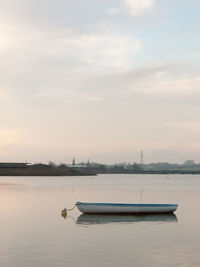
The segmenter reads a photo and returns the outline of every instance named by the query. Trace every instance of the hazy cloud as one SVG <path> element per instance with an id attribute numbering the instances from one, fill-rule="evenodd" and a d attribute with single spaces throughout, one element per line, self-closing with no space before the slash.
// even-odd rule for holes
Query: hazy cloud
<path id="1" fill-rule="evenodd" d="M 107 10 L 107 14 L 110 15 L 115 15 L 119 13 L 119 9 L 115 8 L 110 8 Z"/>
<path id="2" fill-rule="evenodd" d="M 142 14 L 144 12 L 148 10 L 152 9 L 152 6 L 153 7 L 155 3 L 154 4 L 154 0 L 124 0 L 126 5 L 127 5 L 129 9 L 129 13 L 133 16 L 137 16 Z"/>
<path id="3" fill-rule="evenodd" d="M 16 129 L 2 128 L 0 130 L 0 147 L 3 149 L 6 145 L 19 144 L 17 143 L 21 142 L 22 135 L 20 131 Z"/>
<path id="4" fill-rule="evenodd" d="M 63 55 L 67 59 L 70 64 L 70 67 L 82 68 L 83 67 L 87 69 L 94 70 L 100 69 L 101 71 L 110 70 L 121 70 L 131 68 L 133 64 L 134 57 L 141 49 L 141 44 L 139 40 L 121 35 L 105 34 L 90 34 L 78 35 L 72 34 L 67 36 L 58 37 L 57 40 L 53 41 L 53 46 L 48 48 L 53 52 L 57 54 L 57 56 Z M 70 63 L 70 58 L 73 59 Z M 74 62 L 76 64 L 73 66 Z"/>
<path id="5" fill-rule="evenodd" d="M 197 157 L 198 153 L 194 143 L 199 139 L 200 88 L 200 67 L 197 59 L 199 55 L 199 37 L 193 32 L 176 35 L 175 26 L 179 25 L 183 29 L 185 24 L 197 24 L 199 15 L 185 16 L 179 1 L 123 0 L 104 0 L 70 1 L 62 0 L 58 3 L 52 0 L 0 1 L 0 118 L 1 160 L 12 159 L 33 161 L 38 160 L 45 161 L 52 160 L 65 162 L 77 155 L 81 160 L 93 154 L 93 160 L 125 160 L 130 161 L 137 160 L 137 151 L 144 150 L 149 159 L 182 159 L 180 152 L 190 158 L 193 152 Z M 146 14 L 156 6 L 161 19 L 157 15 L 150 24 Z M 189 2 L 184 0 L 185 6 L 189 5 L 192 10 L 199 10 L 197 1 Z M 140 19 L 132 19 L 141 15 Z M 199 141 L 196 145 L 199 149 Z"/>

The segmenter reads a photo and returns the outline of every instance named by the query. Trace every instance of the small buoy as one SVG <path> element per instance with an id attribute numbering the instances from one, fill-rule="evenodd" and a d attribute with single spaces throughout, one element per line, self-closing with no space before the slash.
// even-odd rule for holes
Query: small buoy
<path id="1" fill-rule="evenodd" d="M 73 208 L 69 209 L 64 208 L 61 212 L 61 216 L 65 218 L 67 217 L 67 211 L 73 211 L 71 210 L 75 209 L 76 205 L 76 203 Z"/>
<path id="2" fill-rule="evenodd" d="M 61 211 L 61 216 L 65 218 L 66 218 L 67 214 L 67 209 L 66 208 Z"/>

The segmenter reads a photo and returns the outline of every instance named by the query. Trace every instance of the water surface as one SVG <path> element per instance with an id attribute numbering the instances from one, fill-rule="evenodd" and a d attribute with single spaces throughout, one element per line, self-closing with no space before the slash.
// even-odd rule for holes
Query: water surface
<path id="1" fill-rule="evenodd" d="M 75 267 L 82 266 L 115 266 L 200 266 L 200 215 L 199 211 L 200 195 L 200 175 L 100 175 L 96 177 L 0 177 L 0 267 L 25 267 L 46 266 L 50 267 L 65 266 Z M 69 213 L 65 220 L 59 212 L 65 207 L 70 209 L 76 201 L 91 202 L 145 203 L 178 203 L 179 207 L 174 215 L 122 216 L 115 216 L 83 215 L 76 209 Z"/>

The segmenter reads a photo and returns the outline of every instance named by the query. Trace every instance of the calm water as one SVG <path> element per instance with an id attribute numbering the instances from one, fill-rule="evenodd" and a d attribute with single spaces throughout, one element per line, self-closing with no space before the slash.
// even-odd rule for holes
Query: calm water
<path id="1" fill-rule="evenodd" d="M 0 267 L 30 267 L 85 266 L 89 267 L 102 266 L 138 266 L 200 266 L 200 214 L 199 210 L 200 196 L 200 176 L 180 175 L 100 175 L 96 177 L 0 177 Z M 76 201 L 97 202 L 155 203 L 178 203 L 179 207 L 174 216 L 100 216 L 89 216 L 83 215 L 76 209 L 68 214 L 65 220 L 59 213 L 64 207 L 71 208 Z"/>

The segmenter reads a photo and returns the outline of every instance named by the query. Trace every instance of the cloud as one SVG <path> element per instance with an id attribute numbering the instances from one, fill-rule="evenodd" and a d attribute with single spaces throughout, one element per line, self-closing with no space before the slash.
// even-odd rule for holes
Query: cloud
<path id="1" fill-rule="evenodd" d="M 134 16 L 138 16 L 142 14 L 144 12 L 153 8 L 154 4 L 154 0 L 124 0 L 126 5 L 128 6 L 130 15 Z"/>
<path id="2" fill-rule="evenodd" d="M 131 159 L 131 153 L 142 148 L 146 151 L 179 148 L 186 142 L 190 143 L 199 136 L 199 124 L 187 124 L 197 120 L 200 112 L 200 72 L 197 62 L 193 63 L 198 54 L 191 56 L 193 67 L 183 63 L 173 62 L 177 59 L 182 60 L 186 57 L 173 57 L 172 52 L 176 55 L 177 45 L 173 38 L 167 39 L 170 35 L 156 35 L 162 24 L 146 25 L 145 19 L 136 21 L 125 15 L 127 10 L 131 16 L 139 16 L 152 9 L 155 4 L 156 0 L 127 0 L 109 1 L 103 0 L 71 1 L 61 0 L 58 6 L 53 0 L 46 1 L 32 0 L 28 1 L 20 0 L 15 3 L 10 0 L 4 2 L 0 0 L 1 13 L 0 24 L 0 98 L 1 124 L 4 130 L 0 131 L 0 146 L 7 147 L 6 151 L 12 154 L 14 144 L 20 149 L 15 148 L 16 159 L 30 151 L 30 157 L 37 159 L 39 152 L 44 151 L 42 158 L 47 159 L 54 155 L 65 160 L 65 153 L 80 155 L 80 149 L 84 158 L 89 152 L 98 154 L 102 151 L 109 155 L 114 151 L 128 151 Z M 191 130 L 197 128 L 198 132 Z M 153 58 L 150 63 L 148 58 Z"/>
<path id="3" fill-rule="evenodd" d="M 86 33 L 88 34 L 78 33 L 69 29 L 51 29 L 44 31 L 38 31 L 36 27 L 14 25 L 10 23 L 4 24 L 0 24 L 0 37 L 1 41 L 0 48 L 0 69 L 1 73 L 0 82 L 0 95 L 5 98 L 8 94 L 12 96 L 9 101 L 29 103 L 32 105 L 36 95 L 46 94 L 40 98 L 44 98 L 70 104 L 79 102 L 83 99 L 104 99 L 104 97 L 93 92 L 87 92 L 88 83 L 91 91 L 96 90 L 97 85 L 91 77 L 96 73 L 102 74 L 114 72 L 126 71 L 132 68 L 135 63 L 135 58 L 141 50 L 142 46 L 140 40 L 131 36 L 126 36 L 122 34 L 108 33 Z M 54 93 L 56 87 L 57 91 Z M 21 109 L 20 104 L 18 108 Z"/>
<path id="4" fill-rule="evenodd" d="M 168 122 L 164 123 L 165 126 L 176 129 L 176 130 L 179 129 L 181 131 L 186 131 L 194 133 L 200 133 L 200 121 L 186 121 L 182 122 Z"/>
<path id="5" fill-rule="evenodd" d="M 40 98 L 64 102 L 69 103 L 83 103 L 89 101 L 105 100 L 100 102 L 105 104 L 109 102 L 113 105 L 117 105 L 120 103 L 126 103 L 132 107 L 132 109 L 136 109 L 140 106 L 146 105 L 146 107 L 150 105 L 163 109 L 165 108 L 170 110 L 174 107 L 181 106 L 189 107 L 191 104 L 193 108 L 198 105 L 200 94 L 198 89 L 200 84 L 200 73 L 186 64 L 175 63 L 165 64 L 152 64 L 152 66 L 147 66 L 124 71 L 112 72 L 106 71 L 102 68 L 101 70 L 94 72 L 95 64 L 86 70 L 82 68 L 77 69 L 73 68 L 70 72 L 58 68 L 58 69 L 49 70 L 48 80 L 45 81 L 45 86 L 40 86 L 41 91 L 38 95 Z M 134 106 L 130 105 L 134 102 Z"/>
<path id="6" fill-rule="evenodd" d="M 39 63 L 62 67 L 66 69 L 88 69 L 97 71 L 116 70 L 126 70 L 131 68 L 134 64 L 134 58 L 141 50 L 142 45 L 139 39 L 121 34 L 115 34 L 110 32 L 102 33 L 87 33 L 89 34 L 77 33 L 69 29 L 57 30 L 52 30 L 39 32 L 33 28 L 26 28 L 26 26 L 23 28 L 16 27 L 12 25 L 5 25 L 0 24 L 1 33 L 0 34 L 0 53 L 2 61 L 6 62 L 5 66 L 12 62 L 12 65 L 20 64 L 24 63 L 30 66 L 35 63 Z M 29 29 L 29 35 L 25 34 Z"/>
<path id="7" fill-rule="evenodd" d="M 110 8 L 107 10 L 107 14 L 110 15 L 115 15 L 119 13 L 119 9 L 115 8 Z"/>
<path id="8" fill-rule="evenodd" d="M 57 39 L 55 41 L 51 40 L 53 45 L 48 48 L 50 52 L 54 52 L 54 55 L 61 56 L 70 63 L 70 68 L 73 67 L 80 69 L 101 70 L 101 71 L 112 70 L 122 70 L 131 68 L 133 65 L 135 55 L 140 52 L 141 48 L 141 43 L 138 39 L 121 35 L 109 34 L 80 34 L 80 35 L 71 33 L 73 34 L 65 34 L 62 36 L 57 36 Z"/>
<path id="9" fill-rule="evenodd" d="M 19 130 L 13 129 L 4 129 L 6 128 L 2 129 L 1 127 L 0 132 L 0 147 L 4 147 L 4 146 L 12 144 L 16 144 L 20 142 L 21 140 L 21 132 Z"/>

